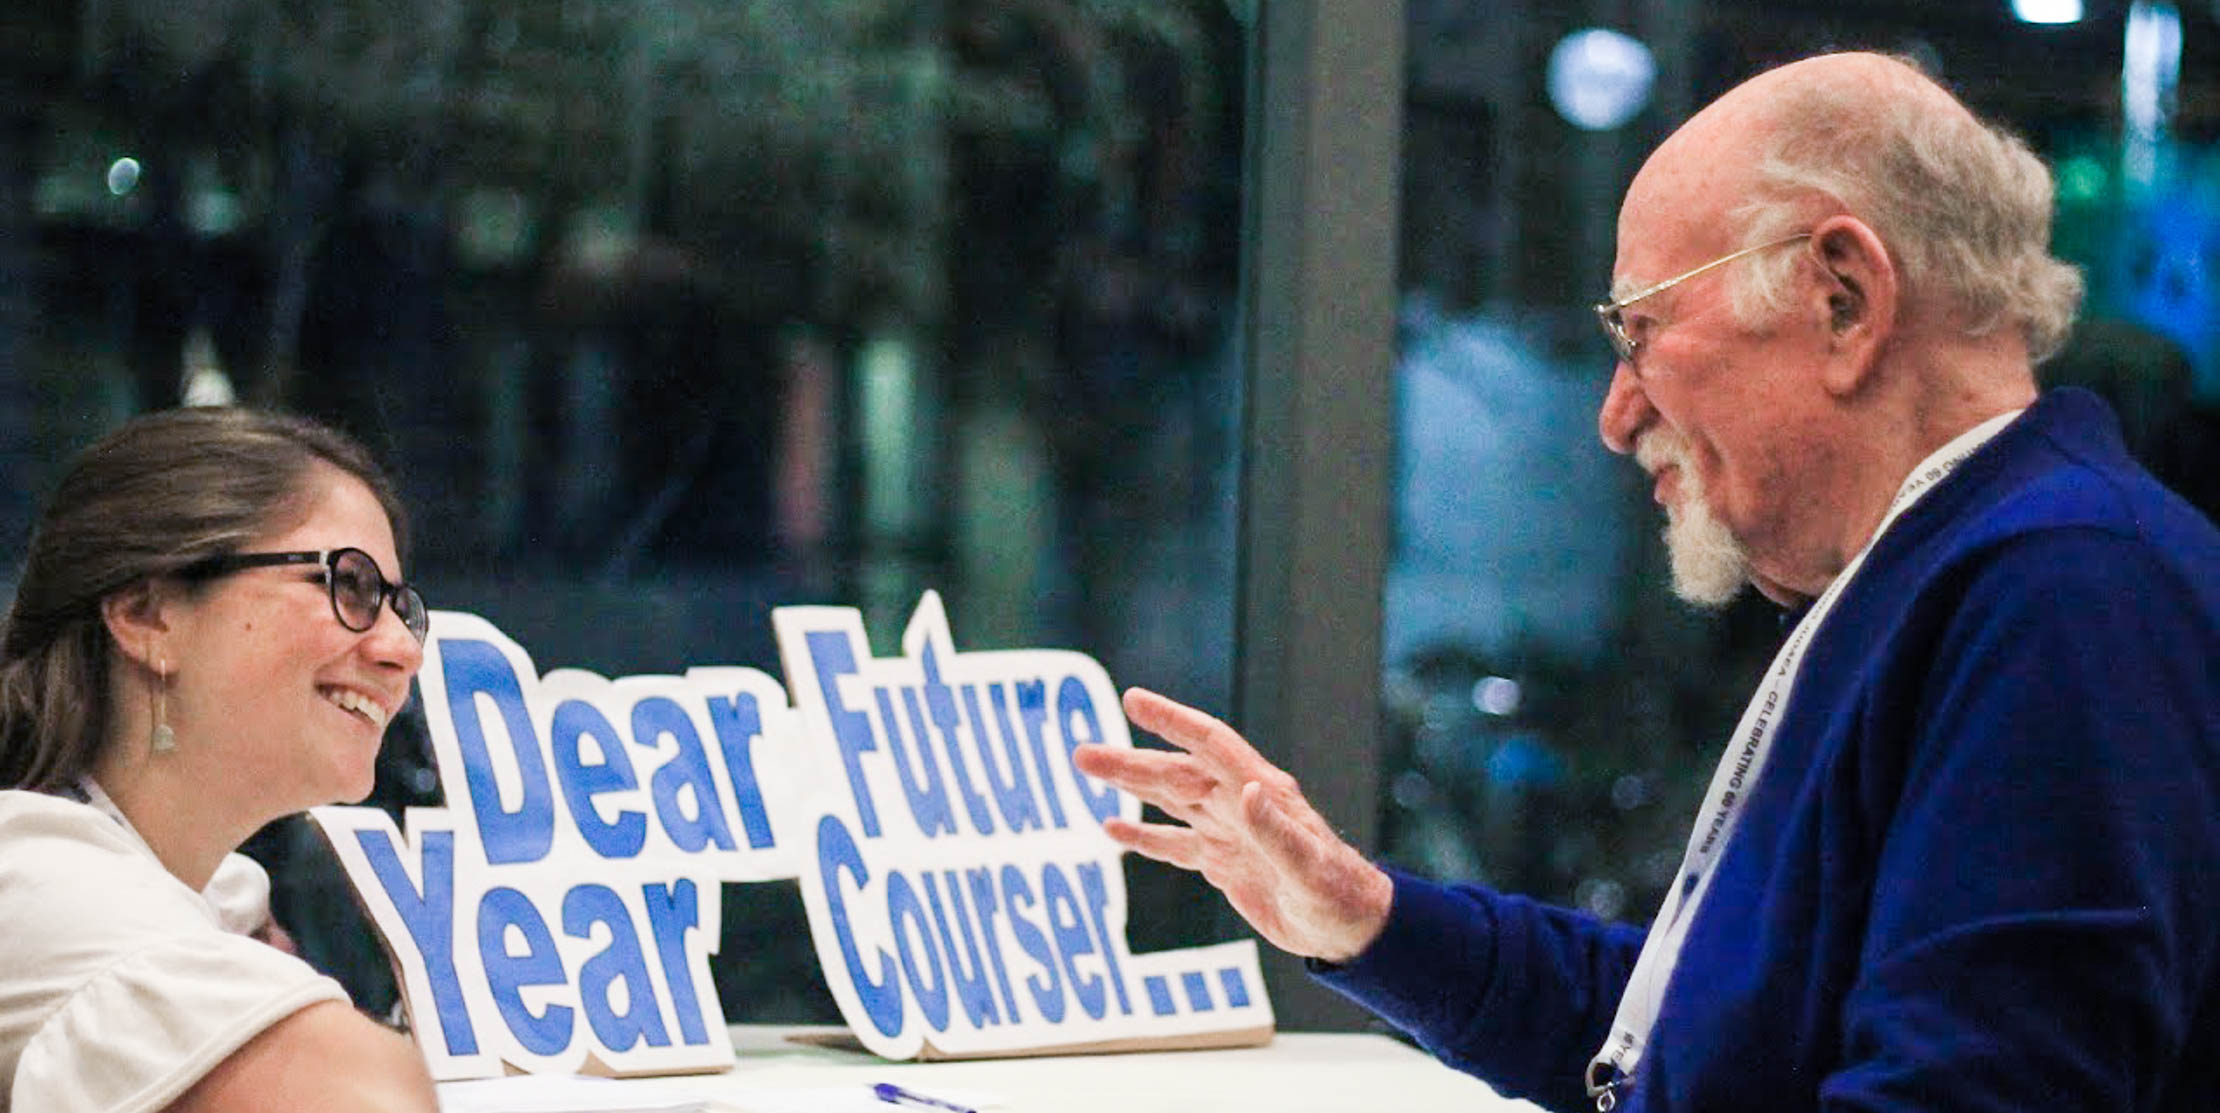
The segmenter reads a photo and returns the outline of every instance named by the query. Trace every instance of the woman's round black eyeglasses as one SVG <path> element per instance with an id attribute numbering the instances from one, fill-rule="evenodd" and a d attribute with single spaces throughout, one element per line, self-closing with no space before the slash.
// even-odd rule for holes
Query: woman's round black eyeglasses
<path id="1" fill-rule="evenodd" d="M 389 605 L 418 643 L 423 643 L 428 635 L 428 612 L 421 594 L 411 585 L 386 581 L 374 558 L 359 548 L 345 547 L 332 550 L 225 554 L 199 561 L 181 570 L 179 575 L 194 579 L 214 578 L 257 567 L 309 564 L 321 565 L 333 612 L 343 627 L 354 632 L 367 632 L 376 624 L 381 607 Z"/>

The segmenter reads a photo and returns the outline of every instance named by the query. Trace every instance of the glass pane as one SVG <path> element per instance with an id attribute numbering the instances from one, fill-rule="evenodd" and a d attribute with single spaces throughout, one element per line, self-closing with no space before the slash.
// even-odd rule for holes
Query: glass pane
<path id="1" fill-rule="evenodd" d="M 2106 107 L 2123 85 L 2118 20 L 2039 29 L 2016 22 L 2006 4 L 1913 17 L 1902 5 L 1776 4 L 1658 0 L 1593 9 L 1625 16 L 1590 24 L 1555 5 L 1412 2 L 1404 180 L 1397 540 L 1385 589 L 1384 678 L 1391 735 L 1381 803 L 1385 854 L 1437 878 L 1476 880 L 1644 923 L 1661 900 L 1718 752 L 1781 634 L 1773 608 L 1751 593 L 1715 617 L 1670 598 L 1658 514 L 1638 468 L 1599 445 L 1595 419 L 1613 359 L 1589 309 L 1610 285 L 1618 198 L 1649 150 L 1702 103 L 1764 67 L 1827 49 L 1868 46 L 1919 58 L 1981 112 L 2017 127 L 2059 169 L 2059 249 L 2088 270 L 2091 292 L 2075 342 L 2038 376 L 2100 389 L 2121 413 L 2134 451 L 2209 513 L 2220 512 L 2220 375 L 2208 269 L 2193 262 L 2220 230 L 2212 117 L 2184 109 L 2141 142 Z"/>
<path id="2" fill-rule="evenodd" d="M 1232 360 L 1246 35 L 1236 8 L 1214 0 L 1046 5 L 1000 1 L 614 4 L 571 0 L 340 0 L 307 8 L 169 0 L 84 0 L 7 16 L 9 65 L 44 96 L 19 102 L 0 140 L 0 448 L 5 536 L 20 538 L 62 458 L 133 411 L 229 398 L 305 411 L 359 434 L 395 468 L 418 526 L 407 576 L 435 607 L 483 614 L 530 651 L 538 665 L 629 675 L 724 663 L 777 671 L 768 608 L 785 603 L 859 604 L 881 653 L 891 653 L 922 589 L 942 591 L 960 648 L 1066 646 L 1096 654 L 1118 682 L 1159 685 L 1213 707 L 1230 703 L 1236 378 Z M 790 889 L 729 887 L 720 973 L 741 1020 L 834 1019 Z M 280 909 L 307 950 L 377 1006 L 380 971 L 309 837 L 287 825 L 257 840 L 281 868 Z M 1135 865 L 1132 916 L 1138 949 L 1210 940 L 1219 929 L 1189 882 Z M 390 738 L 377 801 L 393 807 L 433 798 L 417 721 Z"/>

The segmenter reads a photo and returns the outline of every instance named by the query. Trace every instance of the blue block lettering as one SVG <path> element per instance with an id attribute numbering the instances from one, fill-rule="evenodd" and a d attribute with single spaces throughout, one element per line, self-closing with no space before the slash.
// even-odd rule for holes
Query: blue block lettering
<path id="1" fill-rule="evenodd" d="M 1150 1001 L 1152 1012 L 1158 1016 L 1169 1016 L 1176 1014 L 1176 1004 L 1171 994 L 1167 979 L 1161 975 L 1144 976 L 1144 986 Z"/>
<path id="2" fill-rule="evenodd" d="M 834 737 L 839 745 L 846 773 L 865 838 L 877 838 L 880 834 L 880 827 L 860 759 L 861 753 L 877 750 L 868 716 L 847 706 L 839 692 L 839 679 L 856 674 L 857 668 L 852 646 L 844 633 L 832 631 L 808 632 L 805 637 L 815 669 L 820 692 Z"/>
<path id="3" fill-rule="evenodd" d="M 948 981 L 923 910 L 913 886 L 903 873 L 890 870 L 887 876 L 887 901 L 890 923 L 909 988 L 928 1024 L 936 1031 L 946 1031 L 950 1016 Z"/>
<path id="4" fill-rule="evenodd" d="M 865 970 L 863 959 L 857 949 L 838 878 L 842 873 L 852 878 L 859 891 L 871 878 L 851 834 L 836 815 L 821 818 L 818 828 L 819 865 L 830 919 L 850 982 L 868 1017 L 881 1034 L 892 1037 L 902 1031 L 904 1007 L 901 989 L 896 983 L 895 960 L 882 949 L 878 950 L 880 976 L 874 981 Z"/>
<path id="5" fill-rule="evenodd" d="M 1018 680 L 1014 685 L 1018 714 L 1027 737 L 1051 820 L 1058 829 L 1067 828 L 1068 824 L 1053 773 L 1053 766 L 1046 747 L 1045 727 L 1048 717 L 1044 683 L 1039 680 Z"/>
<path id="6" fill-rule="evenodd" d="M 1108 972 L 1108 977 L 1122 1014 L 1131 1015 L 1132 1009 L 1117 957 L 1117 938 L 1111 931 L 1107 922 L 1109 895 L 1101 866 L 1093 862 L 1083 862 L 1076 866 L 1095 936 L 1099 942 Z"/>
<path id="7" fill-rule="evenodd" d="M 1249 1007 L 1250 1001 L 1242 970 L 1236 967 L 1228 967 L 1220 969 L 1220 982 L 1229 1007 L 1237 1009 Z"/>
<path id="8" fill-rule="evenodd" d="M 1063 732 L 1066 750 L 1066 767 L 1092 815 L 1099 822 L 1118 814 L 1119 792 L 1107 786 L 1099 791 L 1091 786 L 1090 780 L 1069 764 L 1069 753 L 1082 744 L 1101 742 L 1103 737 L 1099 717 L 1085 684 L 1077 676 L 1065 678 L 1058 690 L 1059 724 Z M 1085 729 L 1075 730 L 1075 722 Z"/>
<path id="9" fill-rule="evenodd" d="M 1041 973 L 1027 977 L 1026 984 L 1037 1008 L 1048 1023 L 1061 1023 L 1066 1013 L 1066 1002 L 1053 948 L 1038 926 L 1019 910 L 1021 904 L 1029 908 L 1036 904 L 1032 890 L 1023 873 L 1015 865 L 1006 865 L 1001 868 L 1000 878 L 1009 912 L 1013 934 L 1019 945 L 1036 963 Z"/>
<path id="10" fill-rule="evenodd" d="M 988 697 L 996 712 L 1008 774 L 1004 776 L 990 739 L 991 733 L 982 709 L 977 685 L 967 684 L 961 688 L 975 749 L 1001 816 L 1012 832 L 1040 828 L 1044 825 L 1034 798 L 1019 739 L 1010 718 L 1005 685 L 989 685 Z"/>
<path id="11" fill-rule="evenodd" d="M 1106 999 L 1101 975 L 1081 975 L 1078 959 L 1093 952 L 1092 939 L 1077 899 L 1062 870 L 1052 863 L 1043 867 L 1042 881 L 1043 895 L 1050 926 L 1065 973 L 1082 1008 L 1090 1018 L 1099 1020 L 1105 1016 Z"/>
<path id="12" fill-rule="evenodd" d="M 985 967 L 958 873 L 950 869 L 945 875 L 949 891 L 947 905 L 954 908 L 955 926 L 953 930 L 935 876 L 928 870 L 921 877 L 940 943 L 940 950 L 946 955 L 951 988 L 970 1025 L 979 1028 L 1001 1023 L 988 971 Z"/>
<path id="13" fill-rule="evenodd" d="M 489 890 L 480 901 L 477 920 L 478 943 L 489 986 L 496 1005 L 510 1031 L 526 1049 L 539 1056 L 559 1055 L 570 1045 L 574 1027 L 574 1011 L 566 1005 L 550 1004 L 543 1015 L 534 1015 L 521 999 L 520 990 L 529 987 L 567 985 L 567 977 L 550 931 L 529 899 L 513 888 L 499 887 Z M 508 951 L 507 930 L 513 926 L 521 932 L 526 950 L 520 955 Z"/>
<path id="14" fill-rule="evenodd" d="M 492 866 L 540 861 L 552 847 L 554 827 L 553 803 L 538 740 L 516 676 L 507 658 L 493 645 L 480 640 L 442 638 L 439 643 L 447 694 L 469 794 L 486 859 Z M 522 797 L 515 812 L 502 809 L 496 778 L 476 699 L 481 694 L 492 698 L 505 726 L 522 783 Z"/>
<path id="15" fill-rule="evenodd" d="M 1181 974 L 1182 985 L 1192 1011 L 1199 1012 L 1212 1011 L 1215 1007 L 1204 975 L 1198 971 L 1186 971 Z"/>
<path id="16" fill-rule="evenodd" d="M 894 706 L 891 688 L 878 687 L 875 694 L 897 772 L 915 822 L 922 833 L 930 839 L 944 833 L 953 834 L 957 829 L 947 788 L 930 744 L 922 711 L 913 695 L 908 701 L 913 732 L 907 740 Z"/>
<path id="17" fill-rule="evenodd" d="M 965 874 L 972 900 L 980 919 L 980 933 L 986 942 L 989 963 L 993 970 L 1011 1023 L 1021 1022 L 1013 987 L 999 943 L 999 936 L 994 921 L 1001 908 L 995 885 L 994 872 L 990 866 L 966 870 Z"/>
<path id="18" fill-rule="evenodd" d="M 925 699 L 948 761 L 950 772 L 973 828 L 982 835 L 992 835 L 997 827 L 987 802 L 971 781 L 957 738 L 960 722 L 956 715 L 953 697 L 947 687 L 939 683 L 932 650 L 928 645 L 924 658 L 926 678 Z M 912 714 L 913 723 L 919 723 L 921 738 L 923 728 L 918 716 L 918 692 L 914 689 L 904 689 L 904 695 Z M 946 706 L 947 716 L 941 714 L 942 705 Z"/>
<path id="19" fill-rule="evenodd" d="M 599 710 L 590 703 L 573 699 L 557 705 L 550 723 L 550 743 L 557 774 L 570 815 L 585 842 L 603 859 L 627 859 L 637 856 L 646 842 L 646 814 L 632 809 L 621 810 L 614 820 L 604 820 L 593 799 L 602 793 L 635 791 L 637 779 L 618 733 Z M 592 737 L 600 754 L 597 761 L 587 761 L 582 743 L 587 737 Z"/>
<path id="20" fill-rule="evenodd" d="M 693 881 L 683 879 L 672 885 L 653 883 L 644 886 L 643 893 L 652 937 L 671 994 L 683 1041 L 688 1045 L 703 1045 L 709 1041 L 700 995 L 696 992 L 685 944 L 686 933 L 698 929 L 700 921 L 697 888 Z M 724 1023 L 721 1015 L 714 1020 Z"/>
<path id="21" fill-rule="evenodd" d="M 762 793 L 752 763 L 752 744 L 761 734 L 761 717 L 756 697 L 750 693 L 742 693 L 735 699 L 713 696 L 706 701 L 710 719 L 716 733 L 734 795 L 734 805 L 740 816 L 745 834 L 752 849 L 770 848 L 775 841 Z"/>
<path id="22" fill-rule="evenodd" d="M 356 840 L 381 887 L 403 921 L 415 949 L 423 961 L 438 1021 L 450 1056 L 476 1055 L 478 1048 L 453 956 L 454 836 L 452 831 L 426 831 L 421 838 L 421 892 L 410 882 L 387 831 L 356 830 Z"/>
<path id="23" fill-rule="evenodd" d="M 596 923 L 608 928 L 609 944 L 582 965 L 577 982 L 581 1004 L 589 1024 L 603 1046 L 615 1052 L 626 1052 L 643 1039 L 651 1046 L 669 1046 L 669 1039 L 661 1016 L 660 1005 L 630 914 L 616 893 L 598 883 L 574 886 L 562 900 L 563 930 L 573 938 L 592 939 Z M 619 981 L 624 984 L 625 1009 L 618 1012 L 610 988 Z"/>
<path id="24" fill-rule="evenodd" d="M 638 702 L 631 712 L 634 744 L 650 747 L 659 737 L 671 737 L 678 751 L 651 775 L 650 786 L 658 820 L 675 847 L 687 853 L 698 853 L 712 843 L 720 850 L 733 851 L 737 847 L 725 819 L 712 769 L 692 720 L 681 706 L 666 697 L 649 697 Z M 688 818 L 681 798 L 683 793 L 692 797 L 694 816 Z"/>

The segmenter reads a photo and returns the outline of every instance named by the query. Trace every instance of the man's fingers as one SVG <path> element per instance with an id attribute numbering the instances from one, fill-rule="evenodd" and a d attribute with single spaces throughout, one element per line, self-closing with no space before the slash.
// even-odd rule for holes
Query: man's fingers
<path id="1" fill-rule="evenodd" d="M 1146 730 L 1182 748 L 1190 748 L 1216 726 L 1220 725 L 1216 719 L 1198 710 L 1146 689 L 1135 687 L 1126 689 L 1122 700 L 1123 708 L 1129 720 Z"/>
<path id="2" fill-rule="evenodd" d="M 1198 767 L 1190 755 L 1088 744 L 1073 749 L 1073 762 L 1082 773 L 1107 781 L 1159 807 L 1193 808 L 1219 787 L 1220 781 Z"/>
<path id="3" fill-rule="evenodd" d="M 1258 769 L 1271 767 L 1239 733 L 1213 716 L 1148 690 L 1136 687 L 1126 690 L 1123 703 L 1127 717 L 1136 725 L 1195 755 L 1200 760 L 1223 769 L 1236 771 L 1245 779 L 1254 778 Z"/>
<path id="4" fill-rule="evenodd" d="M 1190 828 L 1156 824 L 1135 823 L 1119 817 L 1111 817 L 1103 822 L 1103 829 L 1113 840 L 1147 857 L 1186 869 L 1196 870 L 1201 868 L 1203 843 L 1200 835 Z"/>

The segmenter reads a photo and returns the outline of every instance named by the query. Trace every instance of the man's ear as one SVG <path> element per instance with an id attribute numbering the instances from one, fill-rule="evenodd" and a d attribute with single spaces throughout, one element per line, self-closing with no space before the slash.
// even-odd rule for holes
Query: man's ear
<path id="1" fill-rule="evenodd" d="M 1814 227 L 1810 247 L 1822 273 L 1813 308 L 1825 325 L 1830 357 L 1824 379 L 1829 390 L 1841 396 L 1856 392 L 1866 381 L 1899 322 L 1901 286 L 1896 263 L 1877 233 L 1863 221 L 1845 214 L 1828 218 Z"/>
<path id="2" fill-rule="evenodd" d="M 112 641 L 126 658 L 150 668 L 156 667 L 156 659 L 162 640 L 170 631 L 168 602 L 174 597 L 173 586 L 156 579 L 143 579 L 110 594 L 101 600 L 100 613 Z"/>

